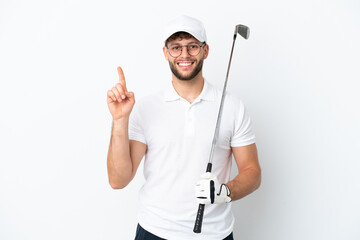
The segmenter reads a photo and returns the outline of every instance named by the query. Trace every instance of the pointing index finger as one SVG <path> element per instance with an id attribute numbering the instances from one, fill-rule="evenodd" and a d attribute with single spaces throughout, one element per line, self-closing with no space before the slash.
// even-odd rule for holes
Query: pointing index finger
<path id="1" fill-rule="evenodd" d="M 125 88 L 125 91 L 127 91 L 125 79 L 123 71 L 121 67 L 119 66 L 118 65 L 117 69 L 119 77 L 119 81 L 121 85 Z"/>

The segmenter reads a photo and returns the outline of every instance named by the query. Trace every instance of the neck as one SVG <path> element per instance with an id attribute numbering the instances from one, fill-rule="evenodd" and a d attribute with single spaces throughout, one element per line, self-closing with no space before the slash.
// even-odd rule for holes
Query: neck
<path id="1" fill-rule="evenodd" d="M 180 96 L 185 99 L 190 103 L 192 103 L 200 94 L 203 88 L 204 84 L 204 79 L 202 75 L 202 70 L 196 77 L 190 80 L 180 80 L 173 75 L 172 78 L 172 83 L 175 90 L 179 95 Z"/>

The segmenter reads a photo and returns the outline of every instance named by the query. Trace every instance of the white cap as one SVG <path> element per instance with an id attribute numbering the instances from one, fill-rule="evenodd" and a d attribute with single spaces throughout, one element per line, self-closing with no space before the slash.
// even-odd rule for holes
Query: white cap
<path id="1" fill-rule="evenodd" d="M 204 26 L 202 22 L 194 18 L 188 16 L 182 15 L 172 20 L 165 26 L 163 38 L 165 42 L 171 35 L 172 35 L 177 32 L 181 32 L 181 31 L 189 33 L 201 42 L 203 42 L 207 41 L 206 33 L 205 30 Z"/>

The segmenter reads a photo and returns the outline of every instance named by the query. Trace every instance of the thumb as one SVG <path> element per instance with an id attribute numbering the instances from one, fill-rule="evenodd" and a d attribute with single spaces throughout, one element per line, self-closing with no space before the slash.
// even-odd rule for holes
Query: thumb
<path id="1" fill-rule="evenodd" d="M 125 92 L 126 97 L 130 98 L 134 98 L 134 93 L 132 92 Z"/>
<path id="2" fill-rule="evenodd" d="M 209 172 L 207 172 L 203 174 L 202 173 L 201 178 L 206 179 L 210 179 L 214 176 Z"/>

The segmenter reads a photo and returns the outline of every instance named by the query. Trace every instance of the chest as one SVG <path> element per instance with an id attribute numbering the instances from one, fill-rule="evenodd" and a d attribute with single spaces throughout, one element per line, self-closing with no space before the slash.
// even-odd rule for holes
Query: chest
<path id="1" fill-rule="evenodd" d="M 191 143 L 211 147 L 212 142 L 215 130 L 219 106 L 219 104 L 212 102 L 202 102 L 192 105 L 179 102 L 171 102 L 155 109 L 146 116 L 147 125 L 148 127 L 144 131 L 148 146 L 149 149 L 164 148 L 169 146 L 173 146 L 185 143 Z M 234 127 L 234 119 L 231 114 L 224 111 L 221 120 L 217 144 L 219 147 L 229 149 Z"/>

